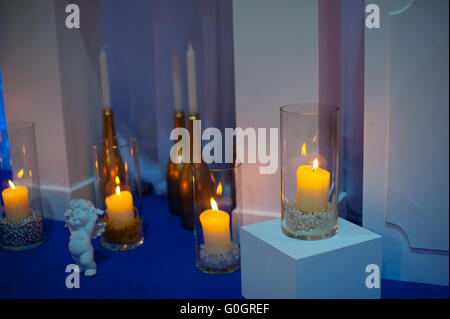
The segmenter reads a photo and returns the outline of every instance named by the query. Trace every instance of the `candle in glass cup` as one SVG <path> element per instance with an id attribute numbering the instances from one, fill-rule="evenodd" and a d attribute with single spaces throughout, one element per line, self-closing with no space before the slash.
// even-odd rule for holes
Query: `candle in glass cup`
<path id="1" fill-rule="evenodd" d="M 127 191 L 121 191 L 119 184 L 116 188 L 116 193 L 105 198 L 106 210 L 109 220 L 113 222 L 119 222 L 123 224 L 134 221 L 134 213 L 133 198 L 131 192 Z"/>
<path id="2" fill-rule="evenodd" d="M 316 158 L 313 165 L 303 165 L 297 168 L 297 182 L 296 207 L 301 211 L 307 213 L 327 211 L 328 207 L 328 196 L 330 173 L 327 171 L 318 167 L 318 161 Z"/>
<path id="3" fill-rule="evenodd" d="M 23 186 L 15 186 L 13 182 L 9 179 L 8 183 L 11 186 L 2 191 L 2 195 L 6 217 L 7 221 L 12 222 L 16 222 L 25 219 L 30 216 L 31 212 L 30 211 L 28 199 L 28 191 L 27 187 Z"/>
<path id="4" fill-rule="evenodd" d="M 199 217 L 203 232 L 203 235 L 206 252 L 209 254 L 224 254 L 230 252 L 231 248 L 230 229 L 230 218 L 229 213 L 219 210 L 217 204 L 213 198 L 211 198 L 211 208 L 201 213 Z"/>

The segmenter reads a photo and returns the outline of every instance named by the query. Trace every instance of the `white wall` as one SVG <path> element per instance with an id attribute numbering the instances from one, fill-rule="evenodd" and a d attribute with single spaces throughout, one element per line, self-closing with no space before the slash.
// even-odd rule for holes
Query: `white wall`
<path id="1" fill-rule="evenodd" d="M 448 1 L 433 0 L 389 1 L 378 0 L 365 3 L 377 3 L 381 9 L 381 29 L 366 29 L 365 40 L 365 104 L 364 141 L 363 226 L 383 235 L 384 242 L 383 277 L 391 279 L 448 285 L 449 275 L 448 241 L 449 229 L 449 147 L 449 92 L 448 58 L 449 54 L 448 36 Z"/>
<path id="2" fill-rule="evenodd" d="M 101 125 L 100 118 L 100 101 L 97 74 L 97 64 L 98 48 L 101 43 L 101 30 L 96 23 L 101 21 L 99 1 L 74 1 L 80 5 L 82 21 L 80 30 L 68 30 L 65 26 L 65 5 L 70 2 L 50 0 L 34 1 L 18 0 L 14 1 L 0 0 L 0 63 L 3 74 L 5 109 L 7 121 L 27 120 L 36 122 L 36 137 L 39 171 L 44 208 L 47 217 L 61 219 L 67 202 L 73 197 L 83 196 L 92 199 L 91 185 L 92 180 L 89 144 L 98 136 Z"/>
<path id="3" fill-rule="evenodd" d="M 280 1 L 262 0 L 235 0 L 233 4 L 236 112 L 236 126 L 244 129 L 248 127 L 261 128 L 279 127 L 280 118 L 279 109 L 282 105 L 293 103 L 318 101 L 318 0 L 284 0 Z M 259 163 L 242 165 L 242 200 L 246 224 L 279 216 L 281 199 L 280 174 L 264 175 L 259 174 Z"/>

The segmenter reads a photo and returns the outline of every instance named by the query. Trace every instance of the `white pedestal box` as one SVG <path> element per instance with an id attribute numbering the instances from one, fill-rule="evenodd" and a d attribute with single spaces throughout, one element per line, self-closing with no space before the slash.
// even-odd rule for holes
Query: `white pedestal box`
<path id="1" fill-rule="evenodd" d="M 240 233 L 241 257 L 242 295 L 247 298 L 306 298 L 310 299 L 321 298 L 380 298 L 380 286 L 370 288 L 366 287 L 366 278 L 381 280 L 382 237 L 343 219 L 339 218 L 338 225 L 338 233 L 329 239 L 310 241 L 299 240 L 288 237 L 281 232 L 280 219 L 275 219 L 242 227 Z M 372 268 L 366 266 L 375 264 L 379 267 L 379 277 Z"/>

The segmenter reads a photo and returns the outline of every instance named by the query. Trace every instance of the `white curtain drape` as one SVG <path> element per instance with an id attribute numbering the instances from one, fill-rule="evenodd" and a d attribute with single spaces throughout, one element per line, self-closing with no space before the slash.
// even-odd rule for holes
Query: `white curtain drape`
<path id="1" fill-rule="evenodd" d="M 104 40 L 107 50 L 112 104 L 115 114 L 116 127 L 119 135 L 138 137 L 141 162 L 141 173 L 143 181 L 153 184 L 156 193 L 165 193 L 165 169 L 172 143 L 169 139 L 170 132 L 173 127 L 174 98 L 173 94 L 171 61 L 174 49 L 179 59 L 184 111 L 188 111 L 187 77 L 185 52 L 191 42 L 196 54 L 197 80 L 199 112 L 202 117 L 202 127 L 214 126 L 220 129 L 235 126 L 233 41 L 232 18 L 232 0 L 132 0 L 103 0 L 102 11 Z"/>

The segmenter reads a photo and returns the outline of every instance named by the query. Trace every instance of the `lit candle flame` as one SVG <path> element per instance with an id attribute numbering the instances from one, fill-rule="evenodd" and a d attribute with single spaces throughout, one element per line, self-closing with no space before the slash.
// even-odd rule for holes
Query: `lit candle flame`
<path id="1" fill-rule="evenodd" d="M 116 185 L 120 185 L 120 179 L 117 175 L 115 178 L 115 181 Z"/>
<path id="2" fill-rule="evenodd" d="M 222 184 L 220 181 L 217 187 L 216 194 L 218 195 L 222 195 Z"/>
<path id="3" fill-rule="evenodd" d="M 16 187 L 15 187 L 14 183 L 10 180 L 8 180 L 9 186 L 10 184 L 11 189 L 15 190 Z"/>
<path id="4" fill-rule="evenodd" d="M 218 206 L 216 202 L 212 196 L 210 201 L 211 203 L 211 207 L 213 211 L 216 210 L 216 211 L 218 210 Z"/>
<path id="5" fill-rule="evenodd" d="M 116 189 L 116 194 L 119 195 L 120 195 L 120 186 L 117 186 Z"/>
<path id="6" fill-rule="evenodd" d="M 301 154 L 302 156 L 306 156 L 306 143 L 303 143 L 302 150 L 301 149 Z"/>
<path id="7" fill-rule="evenodd" d="M 17 173 L 17 177 L 19 178 L 23 178 L 22 177 L 24 174 L 24 170 L 22 169 Z"/>
<path id="8" fill-rule="evenodd" d="M 318 169 L 319 165 L 318 160 L 316 159 L 314 159 L 314 161 L 313 165 L 312 170 L 315 171 Z"/>

